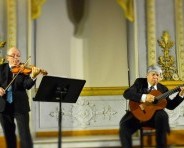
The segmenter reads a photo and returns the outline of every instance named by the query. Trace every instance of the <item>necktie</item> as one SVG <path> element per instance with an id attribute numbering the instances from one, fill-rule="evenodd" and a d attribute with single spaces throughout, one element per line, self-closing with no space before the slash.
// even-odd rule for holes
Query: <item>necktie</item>
<path id="1" fill-rule="evenodd" d="M 153 89 L 154 91 L 154 86 L 151 86 L 148 91 L 148 93 L 152 91 Z"/>
<path id="2" fill-rule="evenodd" d="M 11 103 L 13 102 L 12 91 L 12 86 L 10 86 L 7 90 L 7 100 L 10 104 Z"/>
<path id="3" fill-rule="evenodd" d="M 12 85 L 10 85 L 10 86 L 7 90 L 7 102 L 12 103 L 13 102 L 12 89 Z M 8 82 L 10 83 L 12 79 L 13 74 L 12 74 L 11 70 L 9 73 Z"/>

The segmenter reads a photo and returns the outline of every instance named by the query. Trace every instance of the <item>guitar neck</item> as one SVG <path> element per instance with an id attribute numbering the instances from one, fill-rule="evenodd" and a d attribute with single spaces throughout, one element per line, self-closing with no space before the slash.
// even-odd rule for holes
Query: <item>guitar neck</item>
<path id="1" fill-rule="evenodd" d="M 181 85 L 175 88 L 164 93 L 160 95 L 155 97 L 156 100 L 158 100 L 166 98 L 174 93 L 179 91 L 181 86 L 183 86 L 184 84 Z"/>

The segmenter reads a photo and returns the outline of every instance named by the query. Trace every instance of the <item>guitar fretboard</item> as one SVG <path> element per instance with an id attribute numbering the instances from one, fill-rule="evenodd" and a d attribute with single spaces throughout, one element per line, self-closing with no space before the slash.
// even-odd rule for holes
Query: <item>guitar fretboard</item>
<path id="1" fill-rule="evenodd" d="M 181 85 L 175 88 L 160 95 L 155 97 L 156 100 L 158 100 L 166 98 L 174 93 L 179 91 L 181 86 L 184 86 L 184 84 Z"/>

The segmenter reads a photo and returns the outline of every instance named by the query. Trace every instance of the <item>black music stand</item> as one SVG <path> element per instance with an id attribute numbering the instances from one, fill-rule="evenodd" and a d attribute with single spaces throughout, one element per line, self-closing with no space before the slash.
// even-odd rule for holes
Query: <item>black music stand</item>
<path id="1" fill-rule="evenodd" d="M 76 103 L 77 100 L 85 84 L 86 80 L 82 80 L 69 78 L 56 77 L 52 76 L 44 76 L 41 81 L 40 85 L 36 94 L 34 98 L 33 97 L 33 101 L 52 102 L 59 102 L 59 111 L 58 130 L 58 148 L 61 148 L 61 131 L 62 115 L 61 106 L 62 102 L 65 103 Z"/>

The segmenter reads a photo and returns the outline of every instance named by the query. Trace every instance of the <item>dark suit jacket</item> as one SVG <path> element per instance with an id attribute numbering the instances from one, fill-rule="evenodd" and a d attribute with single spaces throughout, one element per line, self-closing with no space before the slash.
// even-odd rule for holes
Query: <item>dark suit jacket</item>
<path id="1" fill-rule="evenodd" d="M 36 82 L 32 80 L 29 75 L 25 75 L 21 73 L 20 73 L 13 82 L 12 84 L 13 94 L 13 104 L 14 113 L 25 113 L 30 111 L 29 100 L 28 96 L 26 92 L 26 90 L 31 89 L 32 87 L 35 83 Z M 9 70 L 10 72 L 8 63 L 6 63 L 1 65 L 0 66 L 0 87 L 3 87 L 4 89 L 8 86 L 9 82 L 8 83 L 9 72 Z M 3 99 L 6 100 L 6 95 L 5 96 L 4 94 Z M 7 105 L 7 102 L 5 102 L 5 109 Z"/>
<path id="2" fill-rule="evenodd" d="M 137 78 L 132 86 L 130 87 L 126 90 L 125 91 L 123 95 L 125 99 L 134 101 L 139 102 L 141 101 L 141 98 L 142 94 L 147 94 L 148 92 L 148 87 L 147 78 Z M 184 99 L 177 94 L 173 99 L 168 98 L 170 97 L 164 98 L 167 100 L 167 104 L 166 108 L 172 110 L 176 108 L 183 100 Z M 127 111 L 125 115 L 123 117 L 120 122 L 120 124 L 127 121 L 128 120 L 133 119 L 131 118 L 135 118 L 131 112 L 129 111 Z M 158 83 L 157 86 L 158 91 L 161 91 L 159 92 L 164 93 L 168 91 L 168 88 L 160 83 Z M 168 132 L 169 130 L 169 125 L 165 125 L 168 127 Z"/>
<path id="3" fill-rule="evenodd" d="M 148 87 L 147 78 L 137 78 L 132 86 L 126 90 L 125 91 L 123 95 L 125 98 L 126 99 L 131 100 L 136 102 L 140 102 L 141 100 L 142 94 L 147 94 L 148 92 Z M 173 99 L 171 99 L 168 97 L 166 98 L 167 102 L 167 104 L 166 108 L 172 110 L 176 108 L 183 100 L 184 99 L 177 94 Z M 160 83 L 158 83 L 157 86 L 157 90 L 161 92 L 162 94 L 168 91 L 168 88 Z"/>

